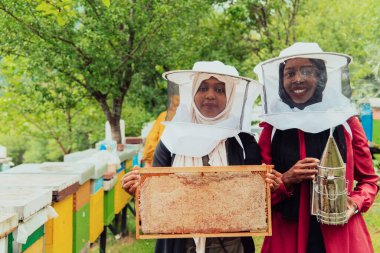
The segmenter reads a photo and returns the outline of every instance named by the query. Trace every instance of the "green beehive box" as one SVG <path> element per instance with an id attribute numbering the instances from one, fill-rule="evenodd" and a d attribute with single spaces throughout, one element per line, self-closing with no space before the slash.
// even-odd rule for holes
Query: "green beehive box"
<path id="1" fill-rule="evenodd" d="M 91 204 L 87 203 L 77 211 L 74 212 L 73 217 L 73 252 L 76 253 L 80 252 L 84 249 L 89 246 L 89 237 L 90 209 L 90 205 Z"/>
<path id="2" fill-rule="evenodd" d="M 104 225 L 106 226 L 110 224 L 114 218 L 115 214 L 114 213 L 114 188 L 113 188 L 108 191 L 105 191 L 104 194 Z"/>
<path id="3" fill-rule="evenodd" d="M 12 253 L 13 251 L 13 242 L 14 240 L 13 235 L 12 233 L 8 235 L 8 253 Z"/>

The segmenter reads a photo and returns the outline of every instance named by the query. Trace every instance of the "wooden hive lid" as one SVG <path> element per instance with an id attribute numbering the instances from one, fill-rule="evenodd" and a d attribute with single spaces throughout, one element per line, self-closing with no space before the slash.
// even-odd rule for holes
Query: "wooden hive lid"
<path id="1" fill-rule="evenodd" d="M 7 212 L 13 212 L 18 214 L 20 220 L 24 220 L 26 219 L 43 208 L 51 204 L 52 200 L 52 195 L 50 190 L 44 189 L 38 189 L 30 187 L 20 187 L 16 188 L 8 187 L 1 187 L 0 194 L 0 213 Z"/>

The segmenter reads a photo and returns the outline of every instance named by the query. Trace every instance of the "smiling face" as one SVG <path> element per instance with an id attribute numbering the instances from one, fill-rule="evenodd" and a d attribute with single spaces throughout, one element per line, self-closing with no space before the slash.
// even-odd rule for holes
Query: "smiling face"
<path id="1" fill-rule="evenodd" d="M 283 73 L 283 86 L 286 92 L 293 101 L 295 103 L 299 104 L 306 103 L 314 94 L 317 86 L 318 74 L 317 76 L 318 71 L 316 67 L 312 64 L 310 60 L 306 58 L 294 58 L 286 61 Z"/>
<path id="2" fill-rule="evenodd" d="M 215 117 L 219 114 L 225 109 L 226 105 L 226 98 L 225 83 L 224 83 L 213 77 L 211 77 L 203 81 L 200 85 L 195 95 L 194 100 L 196 106 L 201 114 L 206 117 L 211 118 Z"/>

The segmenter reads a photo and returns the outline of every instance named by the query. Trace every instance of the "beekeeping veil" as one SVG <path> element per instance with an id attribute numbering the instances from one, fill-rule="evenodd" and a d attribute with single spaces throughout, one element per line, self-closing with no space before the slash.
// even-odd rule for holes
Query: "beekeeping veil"
<path id="1" fill-rule="evenodd" d="M 195 63 L 192 70 L 186 70 L 170 71 L 163 74 L 163 76 L 168 82 L 168 108 L 174 104 L 178 104 L 173 120 L 164 122 L 166 126 L 161 139 L 171 153 L 193 157 L 201 157 L 210 153 L 220 141 L 232 137 L 237 136 L 239 132 L 250 132 L 251 126 L 251 112 L 254 101 L 260 93 L 261 85 L 257 82 L 245 77 L 240 77 L 238 72 L 234 67 L 226 65 L 218 61 L 211 62 L 199 62 Z M 194 101 L 194 97 L 201 82 L 210 78 L 214 77 L 225 84 L 226 100 L 226 106 L 222 112 L 212 118 L 204 117 L 198 110 Z"/>
<path id="2" fill-rule="evenodd" d="M 350 117 L 357 114 L 355 108 L 351 103 L 350 99 L 351 91 L 348 75 L 348 64 L 352 61 L 348 55 L 333 53 L 323 52 L 317 43 L 306 43 L 298 42 L 282 51 L 278 57 L 270 59 L 259 64 L 254 68 L 254 72 L 258 75 L 260 82 L 264 84 L 263 90 L 261 95 L 262 101 L 263 113 L 262 118 L 267 122 L 276 128 L 282 130 L 297 128 L 309 133 L 317 133 L 344 123 Z M 312 98 L 302 106 L 295 106 L 284 92 L 282 80 L 283 79 L 280 73 L 281 66 L 288 60 L 294 58 L 305 58 L 315 62 L 322 62 L 322 67 L 323 77 L 318 76 L 317 87 Z"/>

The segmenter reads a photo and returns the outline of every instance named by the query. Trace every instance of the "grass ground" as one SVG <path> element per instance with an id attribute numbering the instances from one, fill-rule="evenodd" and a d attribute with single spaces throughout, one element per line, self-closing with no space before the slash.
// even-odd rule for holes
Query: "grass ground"
<path id="1" fill-rule="evenodd" d="M 135 222 L 132 218 L 132 214 L 128 212 L 128 217 L 129 236 L 116 240 L 110 232 L 107 237 L 107 253 L 150 253 L 154 251 L 155 240 L 135 240 Z M 378 195 L 375 202 L 371 208 L 368 212 L 364 214 L 364 217 L 371 236 L 374 248 L 376 253 L 380 253 L 380 195 Z M 263 237 L 255 237 L 254 239 L 256 247 L 256 252 L 260 252 L 261 246 L 263 241 Z M 99 253 L 99 247 L 96 242 L 90 249 L 90 253 Z"/>
<path id="2" fill-rule="evenodd" d="M 374 252 L 376 253 L 380 253 L 380 239 L 379 241 L 380 235 L 380 195 L 378 195 L 375 202 L 367 213 L 364 214 L 365 222 L 366 220 L 367 227 L 370 233 L 372 241 L 374 248 Z"/>

